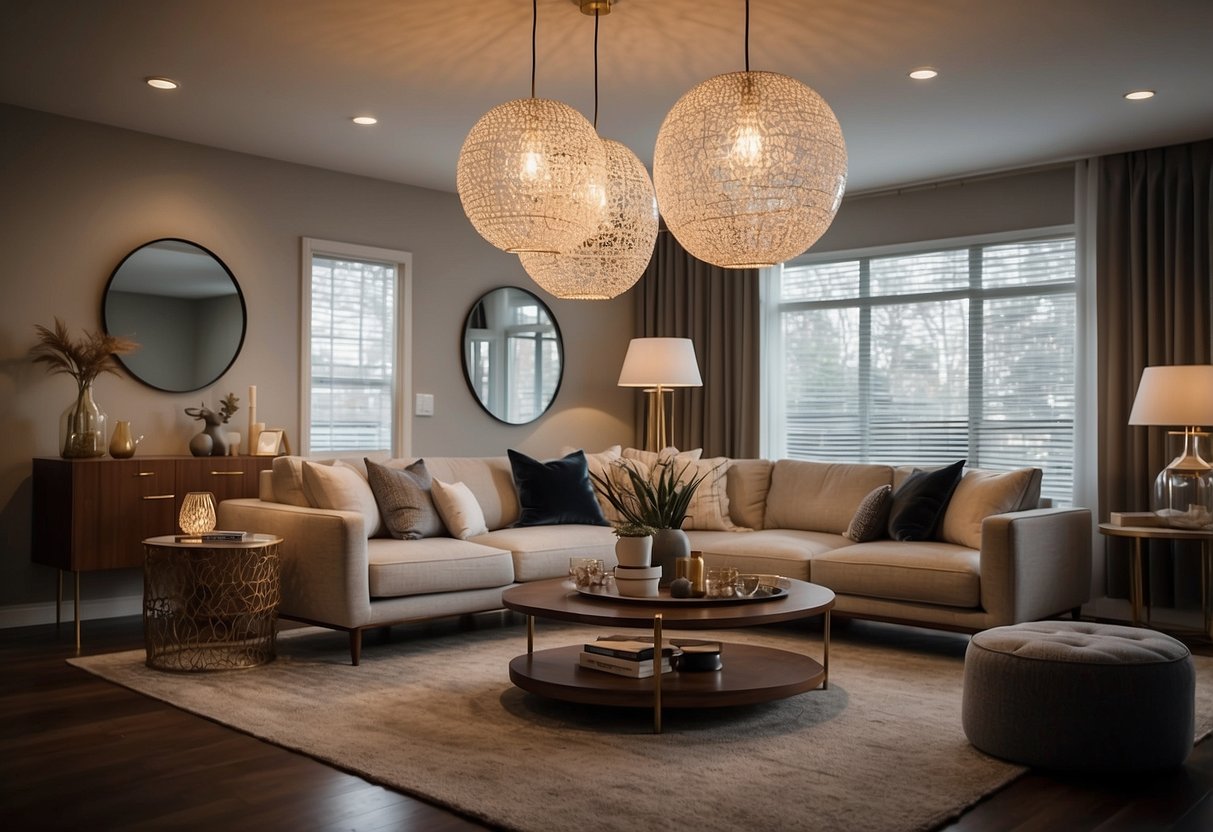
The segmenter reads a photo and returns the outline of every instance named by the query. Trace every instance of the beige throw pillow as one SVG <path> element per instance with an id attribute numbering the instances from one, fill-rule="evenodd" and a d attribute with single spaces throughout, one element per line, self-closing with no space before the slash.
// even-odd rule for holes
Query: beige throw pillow
<path id="1" fill-rule="evenodd" d="M 471 489 L 464 482 L 446 483 L 434 478 L 432 484 L 431 495 L 439 514 L 452 537 L 466 539 L 487 533 L 487 528 L 483 512 Z"/>
<path id="2" fill-rule="evenodd" d="M 275 501 L 280 503 L 309 508 L 310 504 L 303 490 L 302 470 L 303 458 L 296 456 L 281 456 L 273 459 L 272 466 L 271 483 Z"/>
<path id="3" fill-rule="evenodd" d="M 368 538 L 376 536 L 382 527 L 379 509 L 369 483 L 355 467 L 340 461 L 332 465 L 324 465 L 304 460 L 302 464 L 302 476 L 303 490 L 311 507 L 324 509 L 357 512 L 363 515 L 366 534 Z"/>
<path id="4" fill-rule="evenodd" d="M 632 448 L 623 448 L 621 455 L 623 459 L 642 463 L 651 468 L 660 462 L 664 463 L 673 460 L 681 462 L 698 461 L 702 455 L 702 448 L 685 451 L 680 451 L 676 448 L 671 446 L 656 452 Z"/>
<path id="5" fill-rule="evenodd" d="M 1009 472 L 970 470 L 963 476 L 952 495 L 942 522 L 940 536 L 944 541 L 980 550 L 982 523 L 986 517 L 1019 510 L 1032 487 L 1037 469 L 1025 468 Z"/>
<path id="6" fill-rule="evenodd" d="M 690 530 L 743 531 L 748 530 L 733 523 L 730 517 L 729 504 L 726 488 L 726 477 L 731 461 L 723 457 L 694 461 L 673 460 L 669 463 L 677 473 L 679 483 L 686 484 L 698 477 L 703 477 L 692 497 L 682 529 Z"/>

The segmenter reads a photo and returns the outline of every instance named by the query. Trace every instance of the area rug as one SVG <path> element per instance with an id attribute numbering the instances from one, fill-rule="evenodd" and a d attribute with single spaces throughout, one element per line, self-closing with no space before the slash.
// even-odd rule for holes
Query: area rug
<path id="1" fill-rule="evenodd" d="M 559 829 L 601 832 L 648 830 L 867 830 L 891 832 L 932 829 L 1019 776 L 1025 769 L 986 756 L 967 744 L 960 722 L 964 640 L 926 637 L 912 646 L 883 644 L 879 631 L 855 630 L 832 640 L 830 687 L 774 703 L 736 708 L 667 712 L 662 735 L 651 734 L 651 712 L 556 703 L 521 691 L 508 682 L 507 660 L 526 649 L 523 629 L 509 627 L 409 638 L 386 644 L 367 644 L 360 667 L 349 666 L 345 635 L 315 630 L 294 631 L 279 639 L 279 660 L 256 670 L 196 675 L 165 674 L 145 668 L 142 651 L 76 658 L 71 663 L 133 690 L 499 827 L 536 832 Z M 731 631 L 716 637 L 821 655 L 820 631 L 789 630 Z M 1213 659 L 1197 658 L 1197 737 L 1213 729 Z M 579 643 L 602 634 L 603 630 L 540 621 L 536 648 Z"/>

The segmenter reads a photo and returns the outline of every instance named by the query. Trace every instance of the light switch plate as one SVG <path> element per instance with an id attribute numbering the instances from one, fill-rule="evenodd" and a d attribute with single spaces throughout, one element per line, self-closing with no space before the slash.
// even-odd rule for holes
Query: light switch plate
<path id="1" fill-rule="evenodd" d="M 433 394 L 419 393 L 415 395 L 415 416 L 434 416 L 434 398 Z"/>

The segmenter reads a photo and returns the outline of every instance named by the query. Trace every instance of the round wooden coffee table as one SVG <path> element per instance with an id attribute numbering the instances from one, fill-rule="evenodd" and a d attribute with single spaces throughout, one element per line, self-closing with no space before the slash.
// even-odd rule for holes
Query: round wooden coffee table
<path id="1" fill-rule="evenodd" d="M 541 696 L 579 703 L 654 708 L 654 732 L 661 732 L 661 708 L 722 707 L 771 701 L 828 686 L 830 611 L 834 604 L 834 593 L 827 588 L 798 580 L 787 580 L 787 596 L 769 600 L 689 602 L 664 595 L 651 599 L 621 599 L 605 595 L 584 595 L 571 588 L 564 579 L 526 583 L 506 590 L 502 596 L 505 607 L 527 615 L 527 652 L 509 663 L 510 680 L 518 687 Z M 645 679 L 634 679 L 583 668 L 578 665 L 581 644 L 534 651 L 534 619 L 542 618 L 613 627 L 651 628 L 658 651 L 663 642 L 663 629 L 727 629 L 791 621 L 820 614 L 824 616 L 823 661 L 781 649 L 725 642 L 721 649 L 722 669 L 716 671 L 659 673 Z"/>

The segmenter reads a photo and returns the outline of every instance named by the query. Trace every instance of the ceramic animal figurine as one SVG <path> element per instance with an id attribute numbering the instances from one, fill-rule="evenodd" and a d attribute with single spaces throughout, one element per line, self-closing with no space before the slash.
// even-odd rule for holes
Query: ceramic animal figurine
<path id="1" fill-rule="evenodd" d="M 224 420 L 221 415 L 203 405 L 198 408 L 185 408 L 184 412 L 191 417 L 204 421 L 206 426 L 201 433 L 190 442 L 190 451 L 195 456 L 226 456 L 228 452 L 226 436 L 221 429 Z M 205 435 L 211 439 L 209 449 L 205 441 L 200 438 Z"/>

